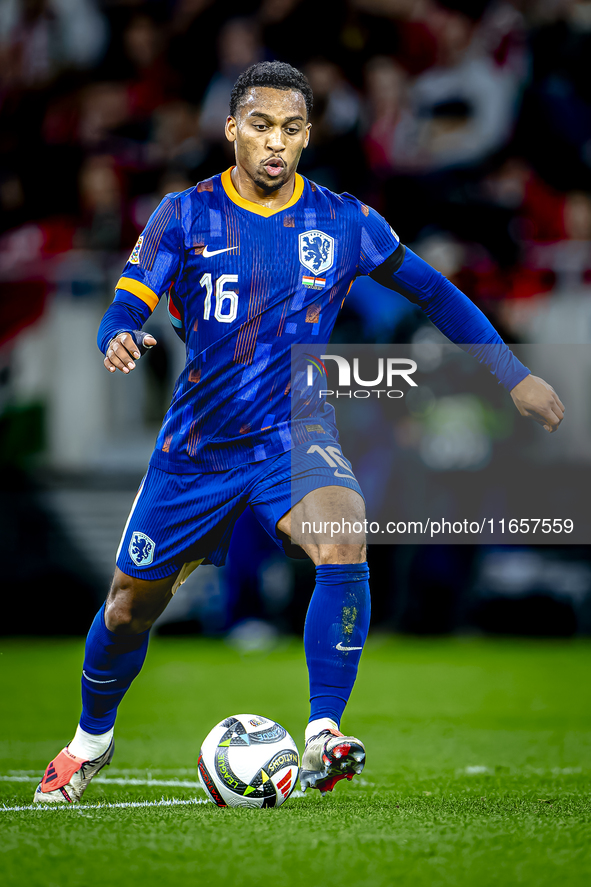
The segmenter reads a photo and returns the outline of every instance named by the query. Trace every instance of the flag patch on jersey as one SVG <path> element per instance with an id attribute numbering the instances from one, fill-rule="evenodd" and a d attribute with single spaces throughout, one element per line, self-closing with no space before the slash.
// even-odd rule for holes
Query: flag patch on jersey
<path id="1" fill-rule="evenodd" d="M 317 278 L 309 276 L 304 275 L 302 279 L 302 284 L 309 288 L 317 289 L 321 289 L 325 287 L 326 283 L 326 279 L 322 278 Z"/>
<path id="2" fill-rule="evenodd" d="M 143 236 L 140 236 L 129 258 L 129 262 L 133 264 L 139 264 L 140 253 L 143 241 Z"/>

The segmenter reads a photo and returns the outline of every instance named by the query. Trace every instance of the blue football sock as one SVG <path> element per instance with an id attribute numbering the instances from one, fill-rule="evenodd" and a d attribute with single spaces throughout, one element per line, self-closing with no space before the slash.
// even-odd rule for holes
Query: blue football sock
<path id="1" fill-rule="evenodd" d="M 370 617 L 369 571 L 367 563 L 342 565 L 330 564 L 318 566 L 316 570 L 317 581 L 307 614 L 304 632 L 304 646 L 309 673 L 311 710 L 310 721 L 327 717 L 339 724 L 356 678 L 361 653 L 368 633 Z"/>
<path id="2" fill-rule="evenodd" d="M 105 625 L 103 605 L 95 617 L 87 637 L 82 677 L 82 699 L 83 707 L 80 725 L 86 732 L 93 734 L 101 734 L 111 729 L 115 722 L 118 706 L 134 679 L 139 673 L 144 662 L 148 646 L 149 630 L 136 635 L 124 635 L 111 632 Z"/>

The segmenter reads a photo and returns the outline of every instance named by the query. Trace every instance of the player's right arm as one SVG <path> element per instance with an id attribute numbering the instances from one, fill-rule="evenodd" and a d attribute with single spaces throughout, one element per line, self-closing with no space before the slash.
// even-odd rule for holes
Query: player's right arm
<path id="1" fill-rule="evenodd" d="M 135 362 L 143 352 L 156 344 L 155 338 L 142 332 L 142 327 L 154 310 L 161 296 L 166 293 L 179 273 L 182 263 L 182 241 L 180 229 L 180 212 L 178 202 L 170 195 L 165 197 L 150 218 L 131 255 L 116 286 L 115 298 L 103 317 L 97 334 L 97 344 L 104 356 L 104 365 L 109 372 L 120 371 L 127 374 L 135 368 Z"/>

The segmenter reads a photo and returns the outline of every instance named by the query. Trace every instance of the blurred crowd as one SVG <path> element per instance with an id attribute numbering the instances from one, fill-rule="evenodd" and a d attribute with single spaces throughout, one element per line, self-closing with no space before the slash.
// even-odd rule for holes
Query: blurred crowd
<path id="1" fill-rule="evenodd" d="M 83 250 L 121 257 L 133 244 L 163 194 L 184 189 L 232 164 L 232 151 L 222 135 L 231 87 L 237 75 L 255 61 L 278 58 L 304 69 L 314 89 L 313 136 L 301 163 L 301 173 L 337 191 L 350 191 L 383 213 L 404 239 L 497 318 L 504 302 L 591 284 L 591 1 L 582 0 L 352 0 L 319 3 L 314 0 L 61 0 L 4 0 L 0 5 L 0 273 L 3 284 L 0 323 L 5 340 L 38 316 L 56 275 L 46 270 L 56 259 Z M 73 294 L 86 296 L 92 287 L 86 280 Z"/>

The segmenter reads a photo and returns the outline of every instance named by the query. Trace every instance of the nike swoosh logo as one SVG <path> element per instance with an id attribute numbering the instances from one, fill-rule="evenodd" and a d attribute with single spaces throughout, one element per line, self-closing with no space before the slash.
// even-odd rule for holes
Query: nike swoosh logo
<path id="1" fill-rule="evenodd" d="M 213 251 L 209 251 L 206 245 L 203 250 L 202 257 L 207 258 L 212 257 L 225 252 L 234 250 L 238 248 L 237 246 Z"/>
<path id="2" fill-rule="evenodd" d="M 362 650 L 363 648 L 359 646 L 351 647 L 343 646 L 341 642 L 340 642 L 336 645 L 336 649 L 340 651 L 349 651 Z"/>
<path id="3" fill-rule="evenodd" d="M 334 471 L 334 476 L 337 477 L 341 477 L 345 478 L 356 479 L 355 478 L 352 474 L 342 473 L 338 471 L 338 469 Z"/>
<path id="4" fill-rule="evenodd" d="M 83 675 L 88 681 L 99 684 L 105 684 L 109 683 L 116 682 L 117 679 L 110 679 L 105 681 L 97 680 L 93 679 L 88 676 L 84 670 L 82 672 Z"/>

